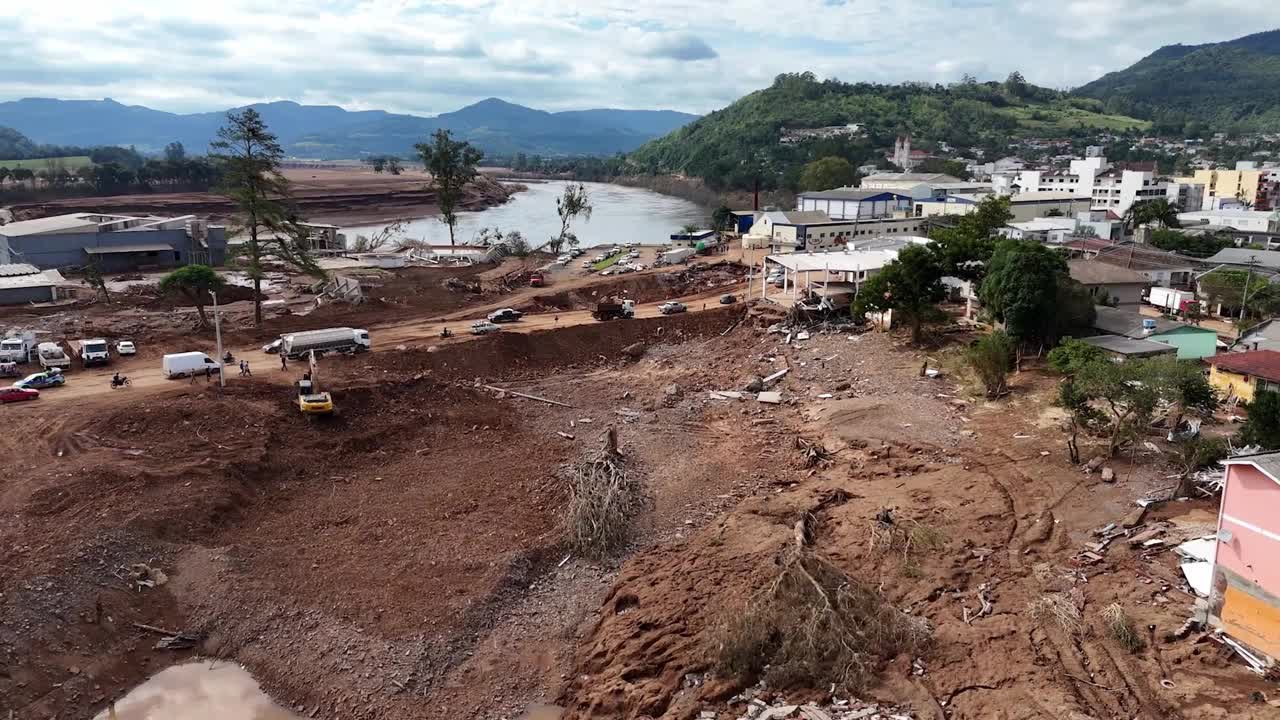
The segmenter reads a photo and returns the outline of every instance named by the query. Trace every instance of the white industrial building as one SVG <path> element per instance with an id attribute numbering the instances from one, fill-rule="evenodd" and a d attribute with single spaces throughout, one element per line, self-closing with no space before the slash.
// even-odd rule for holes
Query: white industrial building
<path id="1" fill-rule="evenodd" d="M 998 181 L 997 189 L 1007 187 L 1012 193 L 1064 191 L 1091 198 L 1093 210 L 1110 210 L 1121 216 L 1136 202 L 1170 197 L 1169 183 L 1158 180 L 1154 172 L 1113 168 L 1105 157 L 1096 156 L 1071 160 L 1068 171 L 1023 170 L 1011 180 Z"/>

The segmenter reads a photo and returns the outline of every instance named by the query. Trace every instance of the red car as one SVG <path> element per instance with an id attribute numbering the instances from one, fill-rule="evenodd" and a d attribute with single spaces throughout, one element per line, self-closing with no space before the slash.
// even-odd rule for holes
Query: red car
<path id="1" fill-rule="evenodd" d="M 25 401 L 39 399 L 40 393 L 38 390 L 11 386 L 0 388 L 0 403 L 8 403 Z"/>

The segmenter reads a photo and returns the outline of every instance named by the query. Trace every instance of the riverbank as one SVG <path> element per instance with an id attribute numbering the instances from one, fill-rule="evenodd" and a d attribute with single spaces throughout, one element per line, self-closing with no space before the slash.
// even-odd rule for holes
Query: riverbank
<path id="1" fill-rule="evenodd" d="M 684 199 L 698 204 L 711 211 L 723 205 L 736 210 L 753 208 L 754 194 L 749 191 L 718 191 L 707 186 L 701 179 L 672 175 L 638 175 L 613 178 L 610 182 L 626 186 L 646 189 L 663 194 Z M 760 191 L 760 207 L 793 207 L 795 202 L 795 194 L 785 191 Z"/>
<path id="2" fill-rule="evenodd" d="M 431 177 L 421 172 L 406 172 L 400 175 L 379 174 L 364 168 L 297 168 L 283 171 L 292 186 L 292 197 L 299 215 L 310 221 L 346 225 L 372 225 L 401 219 L 430 217 L 438 212 L 436 191 L 428 186 Z M 209 192 L 157 193 L 63 199 L 14 205 L 11 209 L 16 219 L 21 220 L 78 212 L 91 212 L 179 216 L 188 214 L 207 217 L 214 222 L 227 222 L 236 211 L 226 197 Z M 500 183 L 483 173 L 466 190 L 459 209 L 467 211 L 481 210 L 507 203 L 513 194 L 526 188 L 522 185 Z"/>

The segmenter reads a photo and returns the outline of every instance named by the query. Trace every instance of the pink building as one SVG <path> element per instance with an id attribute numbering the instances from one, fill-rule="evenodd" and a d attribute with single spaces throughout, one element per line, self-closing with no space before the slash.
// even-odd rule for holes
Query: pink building
<path id="1" fill-rule="evenodd" d="M 1280 661 L 1280 451 L 1225 460 L 1226 474 L 1219 518 L 1210 607 L 1210 620 L 1228 635 L 1274 662 Z"/>

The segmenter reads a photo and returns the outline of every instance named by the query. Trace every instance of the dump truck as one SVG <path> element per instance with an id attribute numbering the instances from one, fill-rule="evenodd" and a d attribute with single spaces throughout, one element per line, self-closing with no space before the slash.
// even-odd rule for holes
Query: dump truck
<path id="1" fill-rule="evenodd" d="M 593 318 L 600 321 L 605 321 L 617 318 L 629 318 L 634 317 L 635 304 L 634 300 L 606 297 L 599 302 L 592 313 Z"/>
<path id="2" fill-rule="evenodd" d="M 41 367 L 48 369 L 54 368 L 63 369 L 68 369 L 71 364 L 71 359 L 64 351 L 62 347 L 56 342 L 43 342 L 38 344 L 36 351 L 38 362 Z"/>
<path id="3" fill-rule="evenodd" d="M 109 363 L 111 358 L 107 342 L 104 338 L 80 339 L 74 345 L 83 367 L 90 367 L 96 365 L 104 365 Z"/>
<path id="4" fill-rule="evenodd" d="M 368 330 L 348 328 L 331 328 L 327 329 L 293 333 L 282 335 L 279 352 L 291 359 L 299 359 L 314 351 L 319 355 L 330 352 L 340 352 L 345 353 L 366 351 L 372 348 Z"/>

